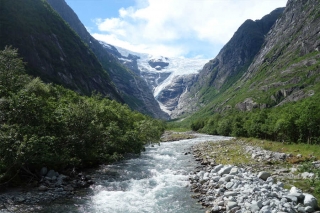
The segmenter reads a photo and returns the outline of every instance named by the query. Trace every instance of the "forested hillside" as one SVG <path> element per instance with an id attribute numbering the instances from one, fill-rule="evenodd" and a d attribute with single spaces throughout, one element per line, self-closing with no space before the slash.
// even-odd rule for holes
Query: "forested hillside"
<path id="1" fill-rule="evenodd" d="M 140 153 L 144 148 L 145 143 L 158 142 L 164 128 L 163 121 L 154 120 L 137 112 L 133 112 L 126 106 L 98 95 L 89 96 L 81 96 L 75 92 L 62 87 L 44 83 L 38 78 L 33 78 L 25 73 L 25 64 L 18 56 L 18 50 L 6 47 L 5 50 L 0 51 L 0 182 L 5 182 L 13 178 L 17 179 L 26 171 L 30 171 L 36 175 L 43 165 L 58 170 L 91 166 L 121 158 L 124 153 Z"/>

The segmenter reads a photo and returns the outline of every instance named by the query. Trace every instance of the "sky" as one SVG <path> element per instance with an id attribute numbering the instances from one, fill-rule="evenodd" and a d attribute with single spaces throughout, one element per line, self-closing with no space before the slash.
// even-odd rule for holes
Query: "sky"
<path id="1" fill-rule="evenodd" d="M 268 14 L 275 9 L 279 7 L 285 7 L 287 0 L 65 0 L 69 6 L 73 9 L 93 37 L 107 43 L 137 52 L 160 56 L 173 57 L 213 59 L 221 49 L 230 39 L 243 22 L 248 19 L 257 20 Z"/>

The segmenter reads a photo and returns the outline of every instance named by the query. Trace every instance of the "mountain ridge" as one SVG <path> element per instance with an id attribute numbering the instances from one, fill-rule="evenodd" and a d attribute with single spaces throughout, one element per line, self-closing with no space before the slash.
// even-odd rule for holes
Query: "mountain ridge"
<path id="1" fill-rule="evenodd" d="M 199 103 L 200 107 L 195 113 L 180 120 L 179 125 L 192 127 L 193 130 L 198 130 L 205 133 L 244 137 L 253 137 L 281 141 L 299 142 L 318 143 L 320 133 L 318 127 L 320 117 L 319 112 L 320 86 L 320 6 L 317 0 L 289 0 L 284 11 L 267 34 L 263 44 L 250 65 L 246 67 L 242 75 L 232 84 L 219 93 L 209 93 L 211 99 Z M 204 87 L 203 91 L 210 91 L 210 87 Z"/>
<path id="2" fill-rule="evenodd" d="M 270 13 L 259 20 L 254 21 L 252 20 L 246 20 L 238 29 L 228 43 L 224 46 L 216 57 L 205 64 L 203 68 L 199 73 L 195 82 L 190 87 L 176 108 L 176 117 L 195 112 L 207 105 L 211 101 L 239 79 L 249 66 L 260 49 L 263 44 L 265 36 L 269 31 L 278 18 L 284 10 L 284 8 L 277 8 Z"/>
<path id="3" fill-rule="evenodd" d="M 117 57 L 121 55 L 116 48 L 111 45 L 107 48 L 103 47 L 98 40 L 92 37 L 85 27 L 81 22 L 76 14 L 68 5 L 64 0 L 46 0 L 53 8 L 69 25 L 80 37 L 84 41 L 97 57 L 101 63 L 103 68 L 108 71 L 109 74 L 112 81 L 120 92 L 121 96 L 131 109 L 147 114 L 156 118 L 164 119 L 168 119 L 168 115 L 166 113 L 162 112 L 157 102 L 154 98 L 151 92 L 147 89 L 147 85 L 140 77 L 132 67 L 123 66 Z"/>
<path id="4" fill-rule="evenodd" d="M 59 84 L 83 94 L 90 95 L 95 91 L 108 96 L 121 102 L 123 101 L 113 85 L 107 72 L 104 70 L 94 54 L 89 50 L 78 36 L 74 32 L 51 8 L 45 1 L 32 1 L 28 0 L 24 1 L 19 0 L 15 1 L 1 0 L 2 11 L 0 15 L 0 25 L 1 29 L 0 40 L 0 48 L 4 48 L 7 44 L 19 49 L 19 53 L 27 63 L 27 71 L 34 76 L 40 76 L 44 81 Z"/>

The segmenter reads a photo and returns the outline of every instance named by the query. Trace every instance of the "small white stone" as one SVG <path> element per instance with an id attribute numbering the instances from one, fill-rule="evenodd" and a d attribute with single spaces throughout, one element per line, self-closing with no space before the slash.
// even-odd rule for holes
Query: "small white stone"
<path id="1" fill-rule="evenodd" d="M 233 167 L 230 172 L 229 174 L 231 175 L 235 175 L 239 173 L 239 169 L 237 167 Z"/>

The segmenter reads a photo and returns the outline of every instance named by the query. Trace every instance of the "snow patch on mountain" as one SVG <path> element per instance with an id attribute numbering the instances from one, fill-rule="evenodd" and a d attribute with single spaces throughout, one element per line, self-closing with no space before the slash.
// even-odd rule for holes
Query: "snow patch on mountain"
<path id="1" fill-rule="evenodd" d="M 112 47 L 108 44 L 104 42 L 98 42 L 104 47 L 110 49 L 112 49 Z"/>
<path id="2" fill-rule="evenodd" d="M 138 53 L 118 47 L 116 47 L 122 56 L 127 57 L 129 56 L 129 54 L 135 55 L 141 57 L 137 61 L 139 69 L 143 72 L 155 73 L 171 73 L 165 80 L 155 86 L 153 91 L 154 97 L 157 97 L 162 90 L 169 85 L 170 85 L 175 77 L 197 73 L 201 70 L 204 64 L 208 62 L 208 59 L 204 59 L 180 58 L 169 58 L 162 56 L 157 56 L 144 53 Z M 160 70 L 155 67 L 154 68 L 150 65 L 150 61 L 157 62 L 164 62 L 169 63 L 168 66 L 163 67 Z"/>

